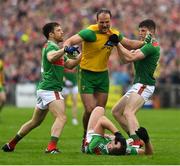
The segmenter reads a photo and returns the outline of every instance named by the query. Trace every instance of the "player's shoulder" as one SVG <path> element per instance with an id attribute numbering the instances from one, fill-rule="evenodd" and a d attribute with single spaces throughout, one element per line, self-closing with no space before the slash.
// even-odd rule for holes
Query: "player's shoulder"
<path id="1" fill-rule="evenodd" d="M 159 42 L 157 40 L 153 40 L 155 41 L 152 41 L 152 46 L 155 47 L 160 47 Z"/>
<path id="2" fill-rule="evenodd" d="M 116 34 L 119 35 L 120 34 L 119 30 L 115 29 L 117 28 L 112 27 L 111 26 L 110 31 L 112 34 Z"/>
<path id="3" fill-rule="evenodd" d="M 93 31 L 98 31 L 99 29 L 97 24 L 93 24 L 89 26 L 86 28 Z"/>
<path id="4" fill-rule="evenodd" d="M 57 50 L 59 49 L 59 47 L 55 42 L 51 41 L 47 41 L 46 49 L 47 48 L 49 50 L 53 49 L 54 51 L 54 49 Z"/>

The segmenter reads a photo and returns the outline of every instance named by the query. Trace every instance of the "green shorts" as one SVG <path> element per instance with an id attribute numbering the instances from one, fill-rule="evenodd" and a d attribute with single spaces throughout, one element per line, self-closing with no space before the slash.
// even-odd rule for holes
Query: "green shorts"
<path id="1" fill-rule="evenodd" d="M 109 76 L 108 71 L 99 72 L 95 72 L 81 69 L 80 68 L 78 73 L 79 75 L 78 86 L 79 84 L 79 91 L 82 95 L 83 93 L 94 94 L 96 92 L 108 93 L 109 91 Z"/>

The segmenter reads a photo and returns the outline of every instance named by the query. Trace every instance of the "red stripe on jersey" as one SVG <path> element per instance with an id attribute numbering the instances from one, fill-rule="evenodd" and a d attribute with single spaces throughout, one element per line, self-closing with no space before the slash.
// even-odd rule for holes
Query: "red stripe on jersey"
<path id="1" fill-rule="evenodd" d="M 54 62 L 53 63 L 54 65 L 63 66 L 64 66 L 64 59 L 59 59 Z"/>
<path id="2" fill-rule="evenodd" d="M 49 44 L 45 43 L 43 47 L 43 48 L 47 48 L 47 45 Z"/>
<path id="3" fill-rule="evenodd" d="M 138 93 L 140 96 L 146 87 L 146 85 L 145 85 L 141 86 L 141 87 L 138 92 Z"/>
<path id="4" fill-rule="evenodd" d="M 155 47 L 159 46 L 159 43 L 158 42 L 154 42 L 151 44 Z"/>
<path id="5" fill-rule="evenodd" d="M 60 100 L 60 97 L 59 92 L 55 91 L 54 93 L 56 98 L 56 100 Z"/>

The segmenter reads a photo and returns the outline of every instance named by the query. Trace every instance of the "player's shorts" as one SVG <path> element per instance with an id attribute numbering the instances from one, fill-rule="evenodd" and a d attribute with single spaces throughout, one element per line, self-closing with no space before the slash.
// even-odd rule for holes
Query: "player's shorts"
<path id="1" fill-rule="evenodd" d="M 143 97 L 144 101 L 147 102 L 152 96 L 154 92 L 155 88 L 155 86 L 145 85 L 144 85 L 140 83 L 135 83 L 137 84 L 133 84 L 133 86 L 126 92 L 125 96 L 129 97 L 131 93 L 135 92 L 136 93 Z"/>
<path id="2" fill-rule="evenodd" d="M 53 101 L 56 100 L 62 100 L 64 99 L 61 93 L 62 92 L 55 91 L 51 91 L 39 89 L 38 91 L 37 89 L 37 102 L 36 106 L 42 110 L 44 110 L 48 108 L 48 104 Z"/>
<path id="3" fill-rule="evenodd" d="M 94 94 L 96 92 L 108 93 L 109 91 L 109 76 L 108 71 L 99 72 L 95 72 L 81 69 L 79 71 L 79 90 L 81 94 L 86 93 L 90 94 Z"/>
<path id="4" fill-rule="evenodd" d="M 64 87 L 62 91 L 62 94 L 65 95 L 74 94 L 78 94 L 78 86 L 75 86 L 71 87 Z"/>

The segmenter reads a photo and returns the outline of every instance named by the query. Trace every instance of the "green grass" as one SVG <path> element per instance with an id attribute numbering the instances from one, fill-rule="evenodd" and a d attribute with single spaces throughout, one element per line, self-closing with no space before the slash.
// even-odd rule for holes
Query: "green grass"
<path id="1" fill-rule="evenodd" d="M 123 165 L 125 164 L 130 165 L 134 164 L 139 165 L 149 165 L 147 164 L 166 165 L 170 164 L 173 165 L 180 164 L 180 124 L 180 112 L 175 109 L 159 110 L 142 110 L 138 112 L 138 118 L 142 126 L 144 126 L 148 128 L 155 151 L 153 156 L 100 156 L 83 154 L 80 152 L 80 148 L 82 132 L 82 123 L 76 127 L 71 124 L 71 112 L 69 108 L 67 110 L 68 121 L 65 127 L 61 139 L 60 137 L 59 146 L 63 153 L 55 155 L 45 154 L 44 151 L 49 140 L 50 130 L 52 122 L 52 118 L 49 113 L 47 117 L 40 127 L 34 130 L 21 141 L 17 146 L 15 152 L 9 153 L 5 153 L 0 150 L 0 165 L 12 164 L 21 165 L 41 165 L 87 165 Z M 33 109 L 22 109 L 14 107 L 7 106 L 0 114 L 0 146 L 1 146 L 14 136 L 21 125 L 31 117 Z M 114 120 L 109 110 L 107 110 L 106 115 L 117 124 Z M 79 115 L 79 120 L 81 120 L 83 110 L 80 108 L 78 113 Z"/>

